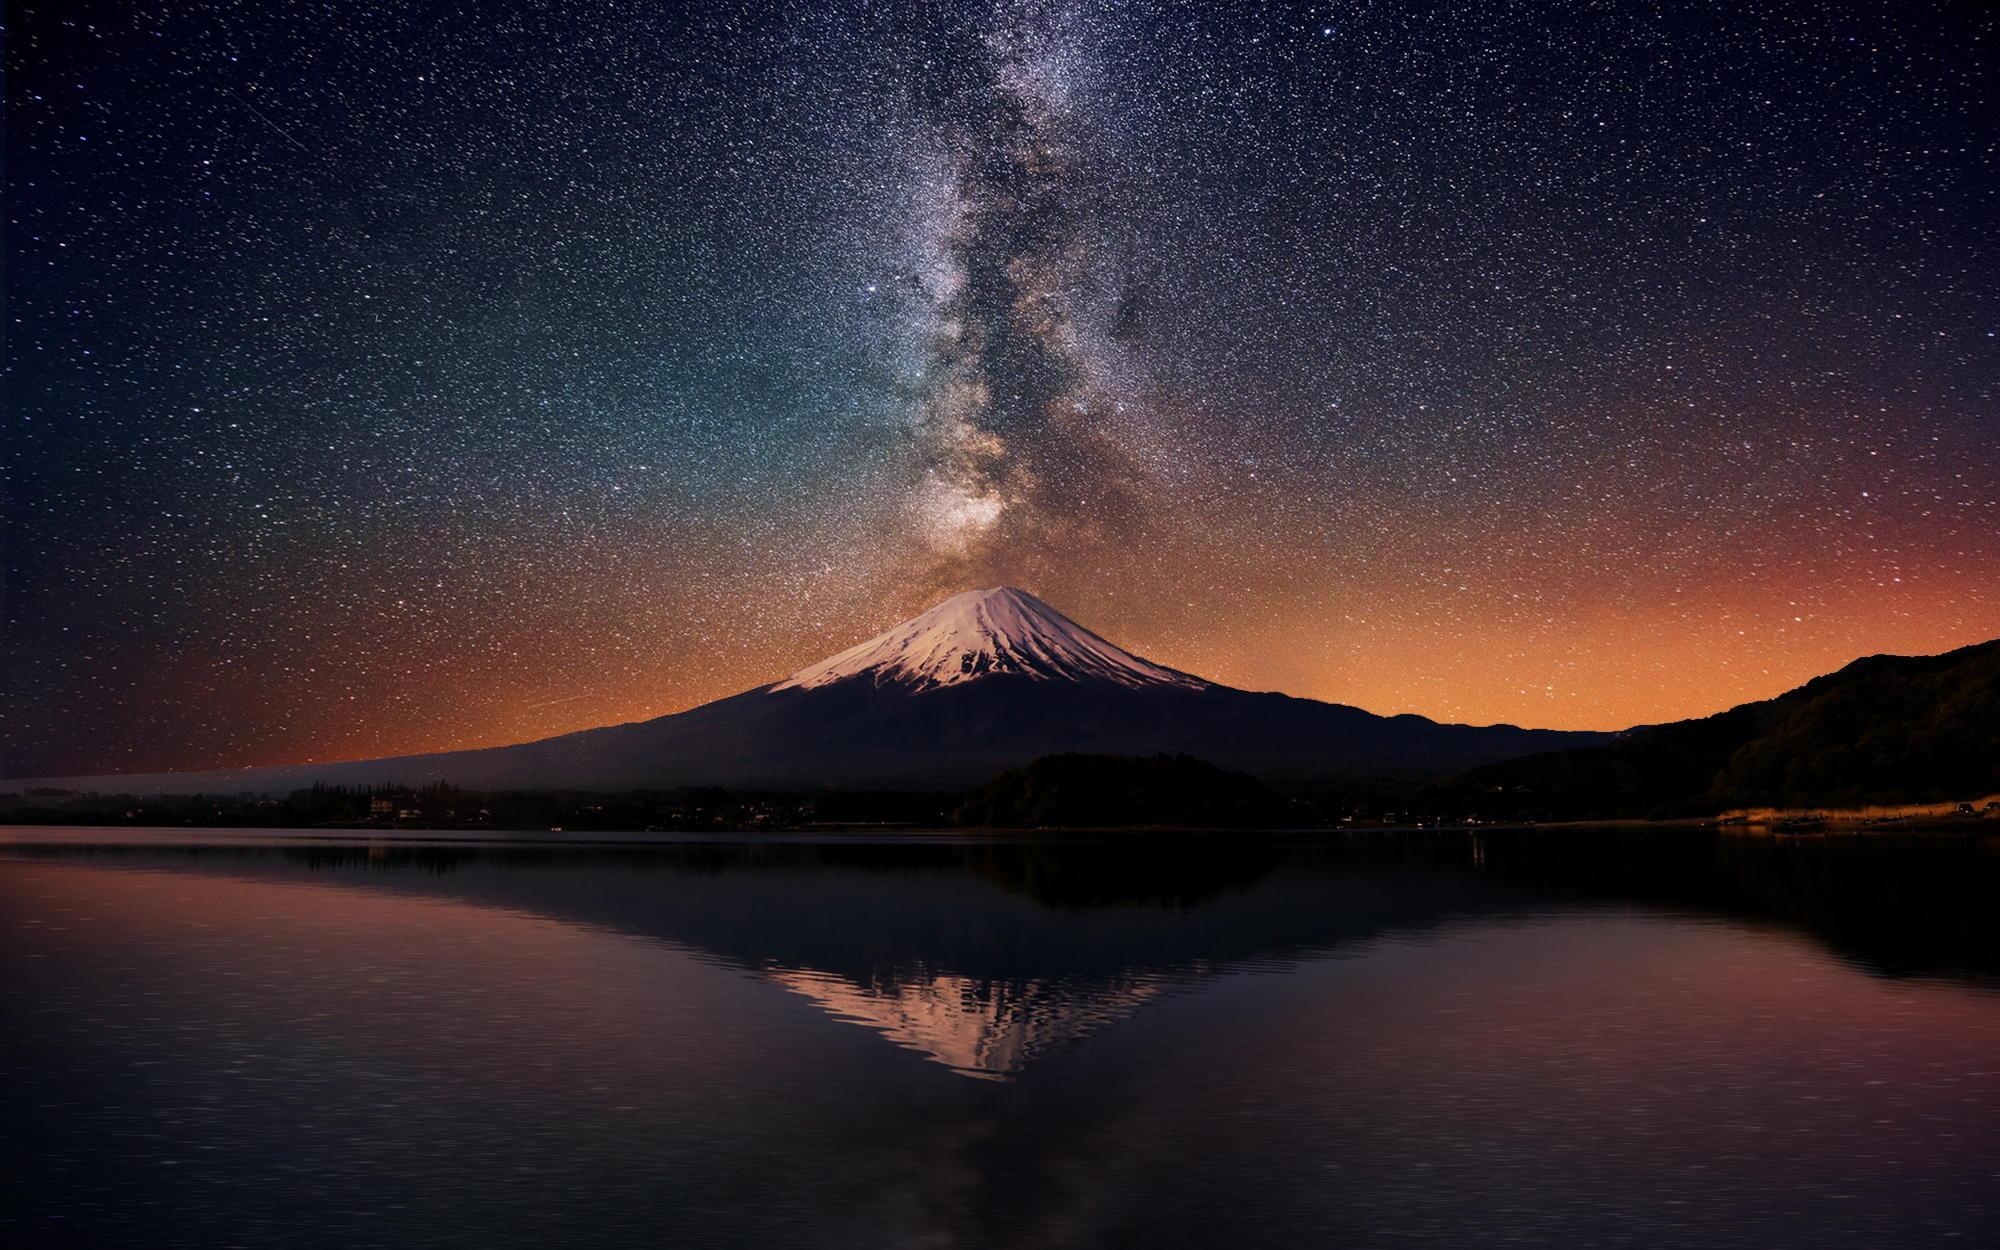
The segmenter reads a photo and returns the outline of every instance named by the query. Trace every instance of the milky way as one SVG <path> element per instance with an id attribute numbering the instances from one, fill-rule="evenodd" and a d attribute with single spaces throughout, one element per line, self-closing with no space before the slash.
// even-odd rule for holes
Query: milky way
<path id="1" fill-rule="evenodd" d="M 1974 5 L 1383 4 L 567 5 L 104 3 L 10 5 L 7 54 L 6 771 L 16 775 L 291 761 L 496 743 L 671 711 L 780 677 L 965 587 L 1019 583 L 1139 654 L 1223 681 L 1453 719 L 1599 728 L 1705 712 L 1775 692 L 1870 651 L 1931 651 L 2000 634 L 2000 323 L 1994 17 Z"/>
<path id="2" fill-rule="evenodd" d="M 1131 245 L 1115 233 L 1124 220 L 1113 175 L 1122 162 L 1079 95 L 1089 67 L 1075 13 L 1049 5 L 1010 11 L 958 58 L 949 80 L 929 92 L 911 90 L 906 133 L 921 166 L 919 199 L 907 219 L 906 268 L 894 272 L 889 302 L 912 349 L 908 363 L 915 480 L 905 492 L 907 539 L 894 545 L 913 583 L 934 591 L 1055 574 L 1064 563 L 1116 567 L 1116 542 L 1130 537 L 1149 497 L 1143 477 L 1147 433 L 1133 418 L 1145 405 L 1131 390 L 1114 332 L 1128 286 Z"/>

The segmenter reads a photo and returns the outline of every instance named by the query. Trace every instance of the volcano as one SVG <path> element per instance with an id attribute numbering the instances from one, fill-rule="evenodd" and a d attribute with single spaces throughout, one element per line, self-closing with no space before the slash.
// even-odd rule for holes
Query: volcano
<path id="1" fill-rule="evenodd" d="M 972 785 L 1040 756 L 1064 752 L 1140 755 L 1185 753 L 1271 780 L 1322 779 L 1370 773 L 1439 774 L 1537 752 L 1596 744 L 1609 735 L 1441 723 L 1412 715 L 1384 717 L 1344 705 L 1227 687 L 1138 657 L 1082 627 L 1027 591 L 1004 587 L 959 594 L 874 638 L 770 684 L 672 715 L 505 747 L 359 761 L 174 774 L 58 779 L 43 783 L 85 790 L 149 793 L 286 791 L 319 782 L 341 785 L 452 783 L 468 788 L 621 790 L 699 785 L 795 789 L 831 786 L 948 789 Z"/>

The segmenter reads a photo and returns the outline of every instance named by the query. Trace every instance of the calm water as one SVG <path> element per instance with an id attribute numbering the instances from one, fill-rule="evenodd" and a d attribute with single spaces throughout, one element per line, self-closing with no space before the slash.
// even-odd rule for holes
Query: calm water
<path id="1" fill-rule="evenodd" d="M 750 843 L 637 847 L 318 844 L 288 839 L 13 832 L 0 841 L 0 1244 L 176 1246 L 1896 1246 L 2000 1244 L 2000 852 L 1992 843 L 1530 834 L 1319 847 L 1126 838 L 1102 843 Z"/>

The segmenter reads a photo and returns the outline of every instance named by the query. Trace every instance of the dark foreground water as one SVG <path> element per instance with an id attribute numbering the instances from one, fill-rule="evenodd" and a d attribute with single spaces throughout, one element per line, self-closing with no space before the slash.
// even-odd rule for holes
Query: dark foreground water
<path id="1" fill-rule="evenodd" d="M 162 833 L 138 846 L 22 829 L 0 835 L 0 1246 L 327 1246 L 1389 1246 L 1896 1247 L 2000 1244 L 2000 863 L 1992 841 L 1883 842 L 1546 833 L 1314 846 L 1129 838 L 1097 843 L 752 843 L 641 847 L 344 845 Z"/>

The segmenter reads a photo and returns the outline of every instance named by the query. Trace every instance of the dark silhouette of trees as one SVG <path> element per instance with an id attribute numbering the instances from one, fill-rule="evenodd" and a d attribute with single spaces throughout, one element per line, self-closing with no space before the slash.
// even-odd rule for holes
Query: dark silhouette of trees
<path id="1" fill-rule="evenodd" d="M 1289 810 L 1286 801 L 1249 774 L 1228 771 L 1186 755 L 1161 755 L 1145 758 L 1065 753 L 1038 759 L 1025 767 L 1007 771 L 971 793 L 954 816 L 958 824 L 982 827 L 1105 827 L 1154 825 L 1220 828 L 1271 827 L 1285 823 Z"/>

